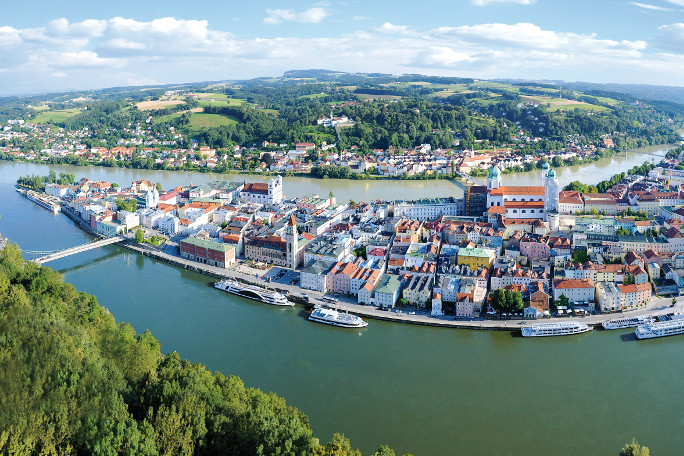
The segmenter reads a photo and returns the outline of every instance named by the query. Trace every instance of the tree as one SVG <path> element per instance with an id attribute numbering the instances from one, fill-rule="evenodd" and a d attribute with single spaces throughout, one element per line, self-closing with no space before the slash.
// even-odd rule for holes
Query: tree
<path id="1" fill-rule="evenodd" d="M 162 184 L 159 182 L 157 182 L 156 185 L 156 190 L 159 192 L 163 191 L 162 190 Z"/>
<path id="2" fill-rule="evenodd" d="M 111 186 L 111 188 L 118 188 L 120 187 L 118 183 L 112 183 Z"/>
<path id="3" fill-rule="evenodd" d="M 505 291 L 501 288 L 499 288 L 490 293 L 490 306 L 495 310 L 501 313 L 506 306 Z"/>
<path id="4" fill-rule="evenodd" d="M 557 307 L 568 307 L 570 303 L 568 298 L 563 294 L 561 294 L 561 295 L 555 304 L 556 304 Z"/>
<path id="5" fill-rule="evenodd" d="M 135 238 L 136 243 L 141 244 L 144 242 L 144 233 L 142 229 L 139 229 L 136 231 Z"/>
<path id="6" fill-rule="evenodd" d="M 588 252 L 585 250 L 577 249 L 573 251 L 573 261 L 575 262 L 584 263 L 588 261 Z"/>
<path id="7" fill-rule="evenodd" d="M 650 452 L 647 446 L 640 446 L 636 439 L 633 439 L 631 443 L 628 444 L 620 451 L 619 456 L 650 456 Z"/>

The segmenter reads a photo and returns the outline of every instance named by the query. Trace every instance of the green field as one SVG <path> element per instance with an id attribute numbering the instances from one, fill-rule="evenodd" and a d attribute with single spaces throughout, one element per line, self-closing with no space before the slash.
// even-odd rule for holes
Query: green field
<path id="1" fill-rule="evenodd" d="M 190 118 L 189 125 L 191 129 L 199 129 L 215 127 L 229 125 L 239 123 L 238 119 L 232 116 L 224 116 L 216 114 L 193 113 Z"/>
<path id="2" fill-rule="evenodd" d="M 65 110 L 61 110 L 45 111 L 41 112 L 33 119 L 31 119 L 31 122 L 36 123 L 49 123 L 53 122 L 56 123 L 61 122 L 68 118 L 72 117 L 80 113 L 82 111 L 78 109 L 67 109 Z"/>
<path id="3" fill-rule="evenodd" d="M 238 106 L 242 105 L 246 103 L 245 99 L 228 98 L 218 99 L 205 99 L 199 98 L 198 102 L 200 106 Z"/>

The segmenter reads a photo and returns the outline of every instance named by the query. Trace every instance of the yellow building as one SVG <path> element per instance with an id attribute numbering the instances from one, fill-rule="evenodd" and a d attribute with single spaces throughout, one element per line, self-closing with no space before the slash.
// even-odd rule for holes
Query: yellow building
<path id="1" fill-rule="evenodd" d="M 464 264 L 469 266 L 471 270 L 477 270 L 481 268 L 485 268 L 490 269 L 496 257 L 495 251 L 490 249 L 476 248 L 460 248 L 458 252 L 457 261 L 458 266 Z"/>

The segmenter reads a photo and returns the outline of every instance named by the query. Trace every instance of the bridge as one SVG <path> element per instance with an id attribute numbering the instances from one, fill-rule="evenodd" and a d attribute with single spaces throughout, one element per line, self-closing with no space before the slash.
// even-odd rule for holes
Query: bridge
<path id="1" fill-rule="evenodd" d="M 472 185 L 479 186 L 483 186 L 487 185 L 474 177 L 464 172 L 457 172 L 458 175 L 465 180 L 472 183 Z"/>
<path id="2" fill-rule="evenodd" d="M 91 242 L 77 246 L 61 250 L 49 251 L 29 251 L 25 250 L 22 252 L 32 256 L 32 261 L 41 264 L 45 263 L 70 256 L 79 253 L 105 246 L 121 242 L 127 239 L 123 236 L 116 236 L 108 238 L 102 239 L 97 239 Z"/>

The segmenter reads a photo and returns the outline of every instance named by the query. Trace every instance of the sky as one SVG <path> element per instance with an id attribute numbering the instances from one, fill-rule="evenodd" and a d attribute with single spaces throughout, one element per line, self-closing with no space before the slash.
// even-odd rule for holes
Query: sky
<path id="1" fill-rule="evenodd" d="M 138 85 L 165 84 L 278 76 L 288 70 L 319 68 L 350 72 L 415 73 L 488 79 L 503 78 L 651 84 L 684 86 L 684 0 L 410 0 L 277 1 L 273 0 L 143 0 L 71 0 L 64 2 L 36 0 L 29 2 L 6 2 L 0 15 L 0 94 L 6 95 Z"/>

